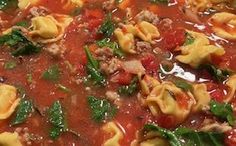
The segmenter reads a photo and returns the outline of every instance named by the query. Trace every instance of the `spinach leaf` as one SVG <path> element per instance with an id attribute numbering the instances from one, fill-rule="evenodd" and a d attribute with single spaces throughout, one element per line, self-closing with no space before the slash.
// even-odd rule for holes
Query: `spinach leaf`
<path id="1" fill-rule="evenodd" d="M 58 65 L 54 65 L 50 66 L 42 75 L 42 78 L 46 80 L 53 81 L 58 81 L 60 77 L 60 71 Z"/>
<path id="2" fill-rule="evenodd" d="M 10 70 L 14 69 L 17 65 L 15 61 L 9 61 L 5 63 L 4 64 L 4 69 L 9 70 Z"/>
<path id="3" fill-rule="evenodd" d="M 5 10 L 9 8 L 17 8 L 18 1 L 16 0 L 0 0 L 0 10 Z"/>
<path id="4" fill-rule="evenodd" d="M 105 38 L 105 39 L 98 41 L 97 40 L 97 45 L 100 47 L 107 47 L 113 50 L 113 54 L 116 55 L 116 56 L 121 58 L 124 57 L 124 54 L 122 50 L 121 50 L 119 46 L 116 42 L 112 42 L 109 38 Z"/>
<path id="5" fill-rule="evenodd" d="M 131 82 L 129 85 L 122 86 L 118 88 L 118 92 L 119 94 L 128 96 L 133 94 L 137 91 L 138 87 L 138 79 L 136 76 Z"/>
<path id="6" fill-rule="evenodd" d="M 88 103 L 90 107 L 92 114 L 92 119 L 96 122 L 102 122 L 102 121 L 107 119 L 112 118 L 115 116 L 116 112 L 117 109 L 107 100 L 105 99 L 99 99 L 93 96 L 89 96 L 88 99 Z"/>
<path id="7" fill-rule="evenodd" d="M 20 124 L 24 122 L 25 122 L 29 115 L 33 110 L 33 104 L 31 100 L 25 99 L 21 99 L 21 100 L 18 107 L 16 112 L 16 116 L 14 120 L 12 121 L 11 125 L 15 125 Z"/>
<path id="8" fill-rule="evenodd" d="M 215 65 L 207 64 L 203 64 L 205 65 L 201 65 L 200 68 L 200 69 L 204 69 L 208 71 L 210 75 L 211 74 L 217 81 L 222 82 L 228 78 L 228 76 L 232 74 L 233 73 L 229 70 L 225 69 L 220 69 L 214 66 Z"/>
<path id="9" fill-rule="evenodd" d="M 193 89 L 192 85 L 187 82 L 183 80 L 177 80 L 173 82 L 175 83 L 174 84 L 179 88 L 180 88 L 185 91 L 192 91 Z"/>
<path id="10" fill-rule="evenodd" d="M 217 117 L 218 117 L 224 120 L 227 120 L 229 124 L 233 126 L 235 123 L 235 118 L 233 114 L 233 109 L 231 105 L 227 103 L 219 103 L 213 100 L 210 103 L 210 110 L 213 114 L 214 115 Z"/>
<path id="11" fill-rule="evenodd" d="M 95 84 L 102 85 L 104 86 L 106 83 L 105 77 L 103 75 L 99 70 L 99 62 L 94 58 L 93 57 L 88 47 L 86 45 L 85 50 L 88 61 L 87 66 L 87 72 L 89 76 L 95 83 Z"/>
<path id="12" fill-rule="evenodd" d="M 16 25 L 16 26 L 27 27 L 29 26 L 29 22 L 27 21 L 19 21 L 21 22 L 17 22 Z"/>
<path id="13" fill-rule="evenodd" d="M 113 33 L 115 29 L 115 24 L 112 20 L 112 16 L 110 12 L 106 17 L 99 29 L 98 32 L 105 35 L 106 37 L 110 37 Z"/>
<path id="14" fill-rule="evenodd" d="M 190 45 L 190 44 L 194 43 L 195 39 L 196 38 L 193 38 L 187 31 L 186 34 L 186 39 L 184 45 L 185 46 Z"/>
<path id="15" fill-rule="evenodd" d="M 151 3 L 160 4 L 168 4 L 170 2 L 167 0 L 150 0 Z"/>
<path id="16" fill-rule="evenodd" d="M 25 37 L 21 32 L 20 30 L 15 29 L 14 28 L 10 34 L 7 34 L 0 37 L 0 45 L 6 45 L 15 49 L 15 50 L 10 53 L 15 57 L 17 57 L 23 55 L 29 55 L 39 53 L 41 50 L 41 48 L 36 45 Z"/>
<path id="17" fill-rule="evenodd" d="M 60 135 L 62 133 L 66 131 L 67 129 L 67 127 L 65 119 L 64 114 L 61 103 L 59 102 L 61 101 L 55 101 L 49 109 L 49 113 L 48 111 L 49 117 L 49 121 L 52 125 L 52 128 L 50 130 L 50 137 L 53 139 L 57 139 Z"/>

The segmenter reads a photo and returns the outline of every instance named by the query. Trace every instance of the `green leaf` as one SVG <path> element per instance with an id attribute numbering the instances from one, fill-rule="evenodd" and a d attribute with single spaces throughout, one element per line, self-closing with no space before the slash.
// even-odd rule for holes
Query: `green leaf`
<path id="1" fill-rule="evenodd" d="M 17 22 L 16 25 L 17 26 L 25 27 L 25 28 L 29 26 L 29 22 L 24 20 L 24 21 Z"/>
<path id="2" fill-rule="evenodd" d="M 110 12 L 106 17 L 104 21 L 98 31 L 98 32 L 103 34 L 107 37 L 110 37 L 113 33 L 115 29 L 115 24 L 112 20 L 112 16 Z"/>
<path id="3" fill-rule="evenodd" d="M 12 121 L 12 125 L 15 125 L 20 124 L 24 122 L 25 122 L 29 115 L 33 110 L 33 104 L 31 100 L 23 99 L 21 99 L 21 100 L 18 107 L 16 112 L 16 116 L 14 120 Z"/>
<path id="4" fill-rule="evenodd" d="M 195 38 L 191 36 L 192 35 L 187 32 L 186 33 L 186 39 L 184 45 L 185 46 L 189 45 L 194 43 L 195 39 Z"/>
<path id="5" fill-rule="evenodd" d="M 50 137 L 53 139 L 57 139 L 60 135 L 62 133 L 66 131 L 67 127 L 65 120 L 64 114 L 61 103 L 59 102 L 61 101 L 55 101 L 49 109 L 48 113 L 49 115 L 49 121 L 52 125 L 52 128 L 50 130 Z"/>
<path id="6" fill-rule="evenodd" d="M 42 78 L 46 80 L 53 81 L 58 81 L 60 77 L 60 71 L 58 65 L 54 65 L 50 66 L 42 75 Z"/>
<path id="7" fill-rule="evenodd" d="M 168 4 L 170 2 L 167 0 L 150 0 L 151 3 L 160 4 Z"/>
<path id="8" fill-rule="evenodd" d="M 16 0 L 0 0 L 0 10 L 5 10 L 11 8 L 17 8 L 18 1 Z"/>
<path id="9" fill-rule="evenodd" d="M 96 84 L 104 86 L 106 83 L 105 77 L 103 75 L 99 70 L 99 62 L 95 59 L 93 57 L 88 47 L 86 45 L 85 50 L 88 61 L 87 66 L 87 72 L 89 76 L 95 83 Z"/>
<path id="10" fill-rule="evenodd" d="M 15 61 L 9 61 L 5 63 L 4 64 L 4 69 L 9 70 L 10 70 L 14 69 L 17 65 Z"/>
<path id="11" fill-rule="evenodd" d="M 228 78 L 228 76 L 232 74 L 232 71 L 225 69 L 220 69 L 214 66 L 215 65 L 207 64 L 203 64 L 205 65 L 201 65 L 200 68 L 201 69 L 206 69 L 209 73 L 210 74 L 214 77 L 217 81 L 222 82 Z"/>
<path id="12" fill-rule="evenodd" d="M 213 114 L 214 115 L 217 117 L 222 119 L 228 121 L 229 124 L 233 126 L 235 123 L 235 118 L 233 114 L 233 109 L 231 105 L 227 103 L 219 103 L 213 100 L 210 103 L 210 110 Z"/>
<path id="13" fill-rule="evenodd" d="M 192 85 L 187 82 L 183 80 L 177 80 L 173 82 L 175 83 L 174 84 L 179 88 L 180 88 L 185 91 L 192 91 L 193 89 Z"/>
<path id="14" fill-rule="evenodd" d="M 118 92 L 119 94 L 128 96 L 132 95 L 137 91 L 138 87 L 138 79 L 136 76 L 131 82 L 129 85 L 122 86 L 118 88 Z"/>
<path id="15" fill-rule="evenodd" d="M 116 55 L 116 56 L 121 58 L 124 57 L 124 54 L 117 43 L 116 42 L 112 42 L 109 38 L 105 38 L 105 39 L 98 41 L 97 40 L 97 45 L 100 47 L 107 47 L 113 50 L 113 54 Z"/>
<path id="16" fill-rule="evenodd" d="M 116 112 L 117 109 L 110 103 L 109 102 L 108 100 L 104 99 L 99 99 L 93 96 L 89 96 L 88 99 L 88 103 L 90 107 L 92 114 L 92 119 L 96 122 L 102 122 L 104 120 L 112 118 L 115 116 Z"/>

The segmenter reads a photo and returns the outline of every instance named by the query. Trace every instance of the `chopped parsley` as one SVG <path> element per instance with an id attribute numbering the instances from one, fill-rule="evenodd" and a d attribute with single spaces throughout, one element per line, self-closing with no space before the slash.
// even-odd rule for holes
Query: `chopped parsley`
<path id="1" fill-rule="evenodd" d="M 18 1 L 16 0 L 0 0 L 0 10 L 5 10 L 11 8 L 17 8 Z"/>
<path id="2" fill-rule="evenodd" d="M 186 37 L 185 41 L 184 46 L 193 44 L 195 40 L 195 38 L 191 36 L 191 34 L 187 32 L 186 33 Z"/>
<path id="3" fill-rule="evenodd" d="M 5 62 L 4 65 L 4 69 L 9 70 L 10 70 L 14 69 L 17 65 L 18 64 L 14 61 L 7 61 L 9 62 Z"/>
<path id="4" fill-rule="evenodd" d="M 110 37 L 113 33 L 115 29 L 115 24 L 112 20 L 112 16 L 110 12 L 109 15 L 108 13 L 105 19 L 99 29 L 98 32 L 104 35 L 106 36 L 104 37 Z"/>
<path id="5" fill-rule="evenodd" d="M 53 81 L 58 81 L 60 77 L 60 71 L 58 65 L 54 65 L 50 66 L 42 75 L 42 78 L 46 80 Z"/>
<path id="6" fill-rule="evenodd" d="M 138 87 L 138 79 L 136 76 L 131 82 L 129 85 L 125 85 L 118 88 L 118 92 L 119 94 L 128 96 L 132 95 L 137 91 Z"/>

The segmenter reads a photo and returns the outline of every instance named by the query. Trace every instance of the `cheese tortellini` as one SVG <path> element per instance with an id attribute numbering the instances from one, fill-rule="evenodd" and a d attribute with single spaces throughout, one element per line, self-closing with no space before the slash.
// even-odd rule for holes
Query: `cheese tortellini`
<path id="1" fill-rule="evenodd" d="M 18 7 L 23 10 L 28 8 L 30 5 L 34 5 L 38 3 L 40 1 L 38 0 L 18 0 Z"/>
<path id="2" fill-rule="evenodd" d="M 159 81 L 152 77 L 148 75 L 146 75 L 142 78 L 140 74 L 139 76 L 139 80 L 141 88 L 142 94 L 147 95 L 149 95 L 153 88 L 160 84 Z"/>
<path id="3" fill-rule="evenodd" d="M 227 87 L 228 85 L 229 90 L 227 95 L 226 96 L 225 100 L 223 101 L 228 102 L 230 102 L 234 96 L 236 91 L 236 75 L 231 75 L 233 76 L 229 77 L 228 81 L 226 83 Z"/>
<path id="4" fill-rule="evenodd" d="M 221 12 L 213 15 L 209 20 L 212 25 L 212 29 L 215 34 L 220 37 L 231 40 L 236 40 L 236 15 L 231 13 L 225 12 Z"/>
<path id="5" fill-rule="evenodd" d="M 111 122 L 107 123 L 105 126 L 104 124 L 103 130 L 107 133 L 112 135 L 112 137 L 104 142 L 103 145 L 104 146 L 120 146 L 119 142 L 122 138 L 123 139 L 124 136 L 122 132 L 117 125 L 113 122 Z"/>
<path id="6" fill-rule="evenodd" d="M 53 14 L 55 15 L 39 16 L 32 18 L 32 23 L 33 31 L 32 31 L 29 33 L 33 36 L 39 36 L 45 39 L 47 40 L 43 40 L 40 42 L 45 43 L 54 42 L 58 40 L 63 36 L 65 29 L 73 20 L 70 16 L 57 14 Z"/>
<path id="7" fill-rule="evenodd" d="M 17 98 L 17 89 L 15 87 L 8 85 L 4 84 L 0 84 L 0 120 L 6 119 L 11 116 L 11 115 L 15 110 L 18 104 L 19 104 L 20 98 Z"/>
<path id="8" fill-rule="evenodd" d="M 177 56 L 176 55 L 176 59 L 182 63 L 187 64 L 194 68 L 196 68 L 201 64 L 205 62 L 210 62 L 211 60 L 211 56 L 213 55 L 220 56 L 224 55 L 225 52 L 223 48 L 212 45 L 210 45 L 210 43 L 207 37 L 207 36 L 202 33 L 195 32 L 191 31 L 187 31 L 194 39 L 193 43 L 181 46 L 179 49 L 181 50 L 181 54 Z"/>
<path id="9" fill-rule="evenodd" d="M 118 40 L 119 44 L 123 50 L 123 51 L 133 54 L 137 52 L 134 50 L 135 46 L 134 38 L 137 37 L 138 37 L 142 40 L 148 42 L 152 42 L 153 40 L 154 39 L 159 37 L 160 35 L 159 31 L 158 31 L 157 27 L 150 23 L 145 21 L 143 21 L 135 25 L 129 24 L 127 25 L 123 25 L 123 28 L 117 28 L 114 32 L 114 33 Z"/>
<path id="10" fill-rule="evenodd" d="M 82 0 L 61 0 L 62 3 L 66 3 L 65 4 L 63 8 L 69 8 L 74 6 L 77 7 L 82 7 L 84 3 L 84 1 Z"/>
<path id="11" fill-rule="evenodd" d="M 19 135 L 17 133 L 3 132 L 5 133 L 1 133 L 0 136 L 0 146 L 22 146 L 21 141 L 20 143 Z"/>
<path id="12" fill-rule="evenodd" d="M 149 95 L 146 100 L 146 102 L 151 112 L 154 116 L 158 116 L 158 114 L 162 113 L 167 115 L 171 115 L 175 117 L 177 122 L 181 122 L 187 117 L 190 112 L 193 105 L 194 103 L 195 105 L 195 100 L 191 94 L 188 95 L 181 90 L 180 88 L 176 87 L 173 83 L 169 82 L 163 82 L 162 84 L 158 85 L 153 89 Z M 186 105 L 180 105 L 182 104 L 177 101 L 181 101 L 179 100 L 184 100 L 186 103 Z"/>

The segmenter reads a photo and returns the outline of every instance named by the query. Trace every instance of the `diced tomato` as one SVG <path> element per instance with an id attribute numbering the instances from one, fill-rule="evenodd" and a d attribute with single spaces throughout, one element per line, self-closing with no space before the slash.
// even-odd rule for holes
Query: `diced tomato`
<path id="1" fill-rule="evenodd" d="M 133 75 L 129 73 L 122 71 L 123 72 L 119 72 L 116 76 L 116 82 L 121 85 L 126 85 L 130 84 L 132 79 L 133 79 Z"/>
<path id="2" fill-rule="evenodd" d="M 92 19 L 88 21 L 88 29 L 91 30 L 100 26 L 102 22 L 102 20 L 100 19 Z"/>
<path id="3" fill-rule="evenodd" d="M 225 142 L 226 146 L 236 146 L 236 129 L 233 129 L 225 133 Z"/>
<path id="4" fill-rule="evenodd" d="M 208 83 L 206 83 L 207 89 L 207 91 L 212 91 L 218 88 L 218 85 L 214 83 L 210 82 Z"/>
<path id="5" fill-rule="evenodd" d="M 176 96 L 176 100 L 180 107 L 187 109 L 188 107 L 189 96 L 186 95 L 186 94 L 182 94 L 178 96 Z"/>
<path id="6" fill-rule="evenodd" d="M 82 56 L 81 54 L 80 63 L 80 64 L 85 65 L 87 64 L 87 57 L 84 53 Z"/>
<path id="7" fill-rule="evenodd" d="M 211 58 L 212 62 L 217 65 L 219 65 L 223 60 L 221 56 L 212 55 Z"/>
<path id="8" fill-rule="evenodd" d="M 178 28 L 179 29 L 170 30 L 164 33 L 163 37 L 164 45 L 165 49 L 170 50 L 172 50 L 179 46 L 183 45 L 185 41 L 186 37 L 185 33 L 186 33 L 184 29 Z"/>
<path id="9" fill-rule="evenodd" d="M 159 115 L 157 118 L 157 120 L 155 120 L 159 126 L 163 127 L 164 128 L 174 128 L 172 127 L 176 126 L 176 121 L 174 117 L 169 115 Z"/>
<path id="10" fill-rule="evenodd" d="M 142 65 L 143 65 L 147 72 L 157 72 L 159 66 L 154 55 L 152 54 L 148 54 L 144 56 L 141 60 Z"/>
<path id="11" fill-rule="evenodd" d="M 218 89 L 217 89 L 212 92 L 210 94 L 213 99 L 219 102 L 223 102 L 224 98 L 224 94 L 222 90 Z"/>
<path id="12" fill-rule="evenodd" d="M 95 19 L 93 18 L 102 19 L 104 16 L 103 12 L 99 9 L 86 9 L 85 12 L 84 16 L 86 17 L 84 18 L 91 19 Z"/>

